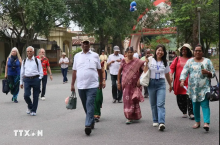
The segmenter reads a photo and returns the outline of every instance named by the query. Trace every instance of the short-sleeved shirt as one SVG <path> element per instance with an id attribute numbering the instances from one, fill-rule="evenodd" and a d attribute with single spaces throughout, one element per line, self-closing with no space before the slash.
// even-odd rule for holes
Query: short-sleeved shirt
<path id="1" fill-rule="evenodd" d="M 170 72 L 170 68 L 168 64 L 168 62 L 166 68 L 163 62 L 164 61 L 158 61 L 158 62 L 153 58 L 151 58 L 151 61 L 150 66 L 148 66 L 151 72 L 150 74 L 151 74 L 150 78 L 155 79 L 156 77 L 156 73 L 159 73 L 160 74 L 160 78 L 165 78 L 165 74 Z"/>
<path id="2" fill-rule="evenodd" d="M 80 89 L 85 89 L 96 88 L 99 86 L 98 75 L 97 69 L 101 69 L 100 59 L 99 58 L 98 54 L 93 52 L 91 50 L 86 53 L 83 52 L 83 51 L 76 54 L 74 58 L 73 68 L 71 69 L 78 71 L 76 72 L 77 84 L 77 88 Z"/>
<path id="3" fill-rule="evenodd" d="M 106 63 L 107 59 L 107 55 L 100 55 L 100 59 L 102 63 L 104 60 L 104 67 L 106 71 L 107 68 L 107 61 Z M 106 60 L 106 61 L 105 62 L 105 60 Z"/>
<path id="4" fill-rule="evenodd" d="M 44 57 L 41 59 L 40 58 L 39 56 L 36 56 L 36 58 L 40 59 L 41 61 L 42 66 L 43 70 L 43 75 L 47 75 L 47 67 L 50 66 L 49 61 L 49 59 L 45 57 Z"/>
<path id="5" fill-rule="evenodd" d="M 61 57 L 59 61 L 59 63 L 64 62 L 65 63 L 69 63 L 69 60 L 66 56 L 65 58 Z M 68 68 L 68 64 L 61 64 L 61 68 L 66 69 L 64 68 Z"/>
<path id="6" fill-rule="evenodd" d="M 138 58 L 139 58 L 139 57 L 138 53 L 135 53 L 134 52 L 133 57 Z"/>
<path id="7" fill-rule="evenodd" d="M 107 63 L 111 63 L 109 62 L 114 61 L 116 62 L 110 64 L 109 66 L 110 74 L 113 75 L 118 75 L 118 73 L 120 66 L 121 62 L 117 62 L 116 60 L 120 60 L 121 58 L 121 61 L 124 57 L 124 56 L 120 54 L 116 55 L 115 54 L 111 54 L 110 56 L 109 54 L 109 57 L 107 61 Z"/>

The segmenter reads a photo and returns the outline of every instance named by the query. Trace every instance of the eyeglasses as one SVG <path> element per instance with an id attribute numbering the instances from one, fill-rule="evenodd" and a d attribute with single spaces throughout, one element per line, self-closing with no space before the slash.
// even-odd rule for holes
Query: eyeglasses
<path id="1" fill-rule="evenodd" d="M 25 51 L 28 53 L 32 52 L 34 51 Z"/>
<path id="2" fill-rule="evenodd" d="M 201 50 L 194 50 L 194 52 L 195 52 L 198 53 L 196 52 L 200 53 L 203 51 Z"/>

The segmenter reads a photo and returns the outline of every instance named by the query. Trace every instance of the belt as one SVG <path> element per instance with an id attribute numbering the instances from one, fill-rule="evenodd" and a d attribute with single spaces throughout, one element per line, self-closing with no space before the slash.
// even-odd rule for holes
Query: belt
<path id="1" fill-rule="evenodd" d="M 35 75 L 37 76 L 32 76 L 30 77 L 24 76 L 24 78 L 32 79 L 37 78 L 41 75 Z"/>
<path id="2" fill-rule="evenodd" d="M 165 80 L 165 78 L 161 78 L 157 79 L 150 78 L 150 80 Z"/>

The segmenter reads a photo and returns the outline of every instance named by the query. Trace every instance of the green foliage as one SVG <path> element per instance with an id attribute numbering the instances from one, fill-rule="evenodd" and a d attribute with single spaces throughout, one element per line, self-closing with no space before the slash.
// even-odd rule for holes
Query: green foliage
<path id="1" fill-rule="evenodd" d="M 179 33 L 178 41 L 180 45 L 179 46 L 183 44 L 184 43 L 189 43 L 192 45 L 194 45 L 198 43 L 195 38 L 199 39 L 198 38 L 198 16 L 197 7 L 201 7 L 200 18 L 200 29 L 201 43 L 206 49 L 206 53 L 211 43 L 215 43 L 219 41 L 219 0 L 169 0 L 172 4 L 171 9 L 172 9 L 172 13 L 165 19 L 173 22 L 171 26 L 176 26 L 178 29 L 178 35 Z"/>
<path id="2" fill-rule="evenodd" d="M 57 26 L 64 25 L 68 25 L 69 23 L 70 16 L 68 12 L 68 8 L 66 5 L 66 0 L 12 0 L 1 0 L 0 7 L 0 18 L 3 22 L 7 22 L 7 27 L 4 27 L 6 28 L 0 30 L 0 31 L 4 32 L 10 30 L 12 33 L 16 38 L 16 40 L 12 39 L 10 40 L 14 41 L 14 46 L 22 46 L 17 48 L 19 49 L 21 53 L 21 51 L 23 47 L 20 43 L 24 43 L 26 45 L 31 45 L 34 40 L 36 40 L 39 35 L 47 37 L 49 34 L 51 29 Z M 9 35 L 8 37 L 12 38 L 13 37 Z"/>
<path id="3" fill-rule="evenodd" d="M 82 51 L 83 50 L 79 47 L 77 47 L 75 51 L 74 49 L 72 52 L 73 57 L 74 57 L 76 53 L 77 55 L 77 53 Z"/>
<path id="4" fill-rule="evenodd" d="M 131 1 L 129 0 L 82 0 L 78 3 L 68 3 L 71 8 L 71 12 L 74 17 L 73 21 L 77 23 L 85 32 L 95 36 L 99 41 L 101 47 L 104 47 L 107 43 L 109 39 L 124 39 L 124 37 L 129 35 L 132 31 L 131 31 L 133 26 L 136 25 L 138 16 L 142 13 L 144 12 L 147 7 L 152 7 L 152 3 L 150 1 L 146 0 L 136 0 L 137 4 L 137 11 L 133 12 L 129 11 Z"/>

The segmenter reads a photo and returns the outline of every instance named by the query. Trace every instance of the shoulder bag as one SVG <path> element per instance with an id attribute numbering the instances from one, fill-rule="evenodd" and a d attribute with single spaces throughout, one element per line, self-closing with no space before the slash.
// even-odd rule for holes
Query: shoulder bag
<path id="1" fill-rule="evenodd" d="M 145 74 L 144 71 L 141 75 L 140 79 L 140 83 L 142 86 L 146 86 L 146 88 L 149 84 L 150 80 L 150 69 L 148 68 L 147 72 Z M 152 58 L 152 56 L 150 60 L 149 58 L 149 66 L 151 65 Z"/>
<path id="2" fill-rule="evenodd" d="M 210 93 L 209 91 L 206 95 L 206 98 L 212 102 L 215 101 L 219 101 L 219 82 L 217 77 L 215 74 L 216 82 L 217 80 L 217 85 L 213 86 L 211 84 L 211 78 L 210 81 Z"/>

